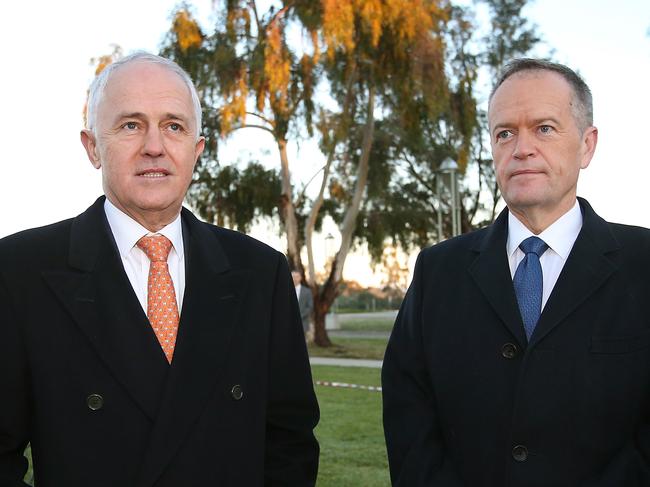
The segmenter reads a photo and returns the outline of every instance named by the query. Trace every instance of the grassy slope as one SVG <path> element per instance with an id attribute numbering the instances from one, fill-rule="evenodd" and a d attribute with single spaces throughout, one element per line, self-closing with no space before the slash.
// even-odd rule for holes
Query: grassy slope
<path id="1" fill-rule="evenodd" d="M 321 410 L 321 421 L 315 432 L 321 445 L 321 456 L 317 487 L 386 487 L 390 486 L 381 420 L 381 394 L 377 392 L 321 386 L 315 386 Z M 333 381 L 376 386 L 380 385 L 380 369 L 319 366 L 312 366 L 314 380 Z"/>

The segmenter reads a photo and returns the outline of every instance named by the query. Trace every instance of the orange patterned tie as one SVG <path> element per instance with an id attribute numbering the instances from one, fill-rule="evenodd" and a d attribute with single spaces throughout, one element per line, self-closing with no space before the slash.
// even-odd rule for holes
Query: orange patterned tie
<path id="1" fill-rule="evenodd" d="M 148 278 L 147 316 L 169 363 L 172 361 L 178 326 L 179 316 L 174 287 L 168 268 L 167 259 L 173 243 L 163 235 L 143 236 L 136 244 L 146 254 L 150 261 L 150 268 Z"/>

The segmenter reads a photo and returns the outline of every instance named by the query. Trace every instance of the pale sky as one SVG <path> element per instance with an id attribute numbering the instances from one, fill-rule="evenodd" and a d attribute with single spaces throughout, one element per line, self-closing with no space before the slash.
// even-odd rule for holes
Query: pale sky
<path id="1" fill-rule="evenodd" d="M 3 110 L 0 125 L 2 155 L 0 159 L 0 237 L 28 228 L 64 219 L 80 213 L 102 193 L 100 175 L 90 164 L 79 141 L 85 92 L 93 76 L 90 58 L 111 52 L 111 44 L 119 44 L 126 54 L 140 48 L 156 53 L 162 37 L 168 29 L 175 0 L 49 1 L 5 2 L 2 9 L 3 27 L 0 31 L 0 56 L 5 66 L 0 84 L 0 106 Z M 648 148 L 648 114 L 650 104 L 650 0 L 620 0 L 614 3 L 601 0 L 536 0 L 527 9 L 529 18 L 539 26 L 538 32 L 555 51 L 554 59 L 578 70 L 590 86 L 594 95 L 595 123 L 601 133 L 595 158 L 581 176 L 578 193 L 589 200 L 599 214 L 608 220 L 650 227 L 650 214 L 647 195 L 650 191 L 650 152 Z M 229 151 L 234 158 L 263 150 L 275 157 L 275 147 L 257 132 L 243 132 L 231 141 Z M 301 162 L 300 174 L 307 175 L 322 163 L 317 152 L 304 147 L 292 151 Z M 210 18 L 212 0 L 196 0 L 191 2 L 200 19 Z M 269 237 L 266 242 L 281 250 L 283 241 Z"/>

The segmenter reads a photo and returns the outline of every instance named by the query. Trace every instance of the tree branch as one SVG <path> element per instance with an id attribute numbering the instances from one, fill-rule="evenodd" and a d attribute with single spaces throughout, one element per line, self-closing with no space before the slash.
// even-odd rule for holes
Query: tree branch
<path id="1" fill-rule="evenodd" d="M 276 12 L 270 20 L 267 26 L 267 28 L 274 23 L 284 16 L 285 13 L 292 7 L 293 7 L 293 2 L 286 2 L 286 4 L 280 9 Z"/>
<path id="2" fill-rule="evenodd" d="M 258 113 L 254 112 L 246 111 L 245 113 L 248 115 L 254 116 L 269 124 L 270 126 L 274 127 L 275 125 L 273 121 L 266 118 Z"/>
<path id="3" fill-rule="evenodd" d="M 249 0 L 248 3 L 249 7 L 253 12 L 255 20 L 257 26 L 258 34 L 263 30 L 260 21 L 259 17 L 255 0 Z"/>
<path id="4" fill-rule="evenodd" d="M 270 133 L 275 137 L 275 134 L 273 130 L 267 127 L 261 125 L 253 124 L 246 124 L 241 126 L 235 127 L 230 131 L 233 132 L 241 129 L 248 128 L 256 128 L 261 129 Z"/>
<path id="5" fill-rule="evenodd" d="M 368 92 L 368 96 L 366 120 L 360 156 L 357 171 L 357 177 L 354 194 L 343 221 L 341 228 L 341 235 L 342 241 L 334 263 L 335 268 L 333 276 L 335 282 L 339 282 L 342 276 L 343 267 L 352 242 L 352 238 L 356 225 L 356 220 L 360 210 L 361 201 L 366 188 L 368 175 L 370 154 L 374 137 L 374 121 L 375 87 L 371 85 Z"/>
<path id="6" fill-rule="evenodd" d="M 418 172 L 415 168 L 413 163 L 403 151 L 399 151 L 402 158 L 408 165 L 410 174 L 428 190 L 433 194 L 437 194 L 437 191 L 431 186 L 428 183 Z"/>

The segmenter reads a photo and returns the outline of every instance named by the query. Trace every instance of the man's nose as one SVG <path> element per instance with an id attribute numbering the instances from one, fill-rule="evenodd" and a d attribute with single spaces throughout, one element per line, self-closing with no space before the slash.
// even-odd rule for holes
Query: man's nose
<path id="1" fill-rule="evenodd" d="M 526 131 L 521 131 L 517 134 L 516 143 L 514 149 L 513 158 L 522 160 L 535 155 L 536 153 L 536 147 L 534 137 Z"/>
<path id="2" fill-rule="evenodd" d="M 144 155 L 151 157 L 157 157 L 161 156 L 164 152 L 164 144 L 162 135 L 158 127 L 150 127 L 146 132 L 143 143 L 142 151 Z"/>

